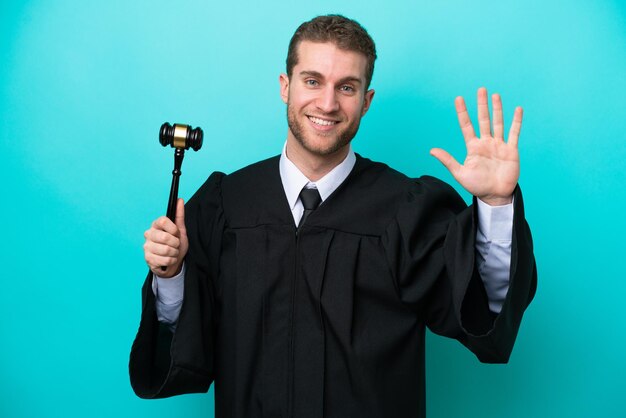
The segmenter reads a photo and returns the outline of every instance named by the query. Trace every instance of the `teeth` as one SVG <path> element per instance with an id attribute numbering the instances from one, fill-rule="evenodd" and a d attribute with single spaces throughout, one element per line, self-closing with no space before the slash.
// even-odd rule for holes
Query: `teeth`
<path id="1" fill-rule="evenodd" d="M 336 121 L 331 121 L 309 116 L 309 118 L 313 123 L 324 126 L 328 126 L 333 125 L 337 123 Z"/>

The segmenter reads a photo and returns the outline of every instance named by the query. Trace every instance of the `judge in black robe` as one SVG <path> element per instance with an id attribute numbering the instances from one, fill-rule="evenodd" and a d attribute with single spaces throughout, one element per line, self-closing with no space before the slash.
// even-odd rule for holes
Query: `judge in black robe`
<path id="1" fill-rule="evenodd" d="M 347 179 L 308 218 L 298 233 L 280 181 L 278 156 L 227 175 L 214 173 L 186 205 L 186 226 L 190 245 L 185 261 L 184 301 L 174 334 L 157 320 L 150 273 L 143 288 L 143 307 L 140 327 L 131 352 L 130 369 L 132 387 L 141 398 L 157 398 L 207 390 L 214 381 L 216 418 L 297 417 L 377 417 L 412 418 L 425 416 L 424 350 L 426 329 L 459 340 L 483 362 L 507 362 L 525 309 L 535 293 L 536 277 L 530 232 L 524 218 L 523 200 L 519 188 L 515 189 L 509 289 L 500 314 L 490 312 L 484 287 L 475 267 L 476 205 L 468 206 L 450 186 L 430 176 L 412 180 L 380 163 L 357 156 L 356 164 Z"/>

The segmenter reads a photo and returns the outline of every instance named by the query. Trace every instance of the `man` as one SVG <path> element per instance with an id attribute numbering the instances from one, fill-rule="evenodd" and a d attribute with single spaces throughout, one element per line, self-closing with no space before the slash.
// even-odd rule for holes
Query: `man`
<path id="1" fill-rule="evenodd" d="M 321 16 L 301 25 L 290 42 L 286 73 L 280 76 L 280 94 L 287 107 L 289 131 L 282 155 L 260 162 L 228 175 L 214 172 L 184 208 L 180 200 L 175 224 L 161 216 L 146 233 L 145 258 L 151 270 L 144 286 L 142 319 L 130 360 L 131 383 L 139 397 L 153 398 L 205 391 L 215 381 L 216 417 L 425 417 L 424 350 L 425 328 L 460 341 L 485 362 L 507 362 L 523 313 L 535 292 L 536 278 L 530 233 L 524 220 L 522 198 L 517 185 L 519 166 L 517 142 L 522 120 L 522 108 L 517 108 L 507 143 L 503 139 L 502 104 L 498 95 L 493 96 L 493 136 L 491 130 L 486 89 L 478 90 L 479 140 L 475 134 L 462 97 L 455 102 L 468 153 L 463 166 L 440 148 L 430 151 L 476 199 L 469 209 L 451 187 L 429 176 L 411 180 L 386 166 L 355 155 L 349 145 L 372 102 L 374 91 L 369 89 L 376 56 L 373 40 L 358 23 L 340 16 Z"/>

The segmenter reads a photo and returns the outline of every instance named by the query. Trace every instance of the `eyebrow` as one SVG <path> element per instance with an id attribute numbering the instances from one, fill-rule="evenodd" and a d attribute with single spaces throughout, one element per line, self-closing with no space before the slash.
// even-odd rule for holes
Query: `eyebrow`
<path id="1" fill-rule="evenodd" d="M 320 79 L 324 79 L 324 76 L 320 73 L 316 71 L 306 70 L 304 70 L 299 73 L 299 76 L 304 77 L 310 76 L 315 77 Z M 352 82 L 357 84 L 361 84 L 364 82 L 358 77 L 352 76 L 348 76 L 339 80 L 339 84 L 342 84 L 348 82 Z"/>

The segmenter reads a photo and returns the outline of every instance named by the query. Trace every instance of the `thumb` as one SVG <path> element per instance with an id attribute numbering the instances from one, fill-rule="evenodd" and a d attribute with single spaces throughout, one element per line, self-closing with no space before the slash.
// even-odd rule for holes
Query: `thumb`
<path id="1" fill-rule="evenodd" d="M 185 211 L 184 200 L 180 197 L 177 202 L 176 214 L 175 219 L 175 223 L 177 227 L 181 233 L 186 235 L 185 218 Z"/>
<path id="2" fill-rule="evenodd" d="M 438 159 L 450 172 L 455 178 L 461 166 L 448 152 L 442 149 L 438 148 L 434 148 L 430 150 L 430 154 L 434 157 Z"/>

